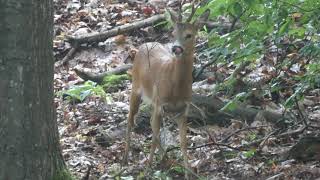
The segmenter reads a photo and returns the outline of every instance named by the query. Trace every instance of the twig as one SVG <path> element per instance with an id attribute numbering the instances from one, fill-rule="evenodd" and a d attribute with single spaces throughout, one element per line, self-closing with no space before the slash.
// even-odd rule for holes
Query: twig
<path id="1" fill-rule="evenodd" d="M 262 142 L 259 144 L 259 149 L 264 146 L 265 142 L 273 135 L 280 130 L 278 129 L 274 131 L 273 131 L 263 138 Z"/>
<path id="2" fill-rule="evenodd" d="M 237 147 L 229 146 L 231 145 L 215 142 L 212 142 L 208 143 L 194 147 L 191 147 L 187 149 L 192 150 L 208 146 L 215 145 L 219 147 L 219 146 L 223 146 L 234 150 L 240 151 L 241 149 Z"/>
<path id="3" fill-rule="evenodd" d="M 251 143 L 242 145 L 237 147 L 229 146 L 231 145 L 216 142 L 212 142 L 201 145 L 194 147 L 190 147 L 186 149 L 191 150 L 192 150 L 208 146 L 216 145 L 217 146 L 222 146 L 238 151 L 240 151 L 248 147 L 252 146 L 256 144 L 258 144 L 267 139 L 277 132 L 278 131 L 274 131 L 265 137 L 252 142 Z M 284 133 L 277 135 L 274 137 L 281 138 L 286 136 L 290 136 L 302 133 L 306 128 L 307 127 L 303 127 L 303 128 L 297 130 Z M 166 150 L 166 153 L 176 149 L 177 149 L 181 148 L 179 146 L 175 146 L 175 147 L 170 148 Z"/>
<path id="4" fill-rule="evenodd" d="M 90 174 L 90 170 L 91 172 L 92 166 L 90 165 L 88 165 L 88 169 L 84 177 L 81 178 L 81 180 L 89 180 Z"/>
<path id="5" fill-rule="evenodd" d="M 186 149 L 191 150 L 193 150 L 208 146 L 212 146 L 215 145 L 219 147 L 220 146 L 229 148 L 235 150 L 239 151 L 242 149 L 235 147 L 233 147 L 227 144 L 220 143 L 214 142 L 209 142 L 211 143 L 207 143 L 193 147 L 189 147 Z M 180 147 L 178 146 L 173 146 L 175 147 L 168 148 L 165 153 L 167 153 L 173 150 L 180 149 Z"/>
<path id="6" fill-rule="evenodd" d="M 312 125 L 309 124 L 307 127 L 308 128 L 320 129 L 320 126 L 316 126 Z"/>
<path id="7" fill-rule="evenodd" d="M 302 133 L 307 127 L 304 126 L 303 128 L 297 130 L 284 133 L 274 136 L 277 138 L 281 138 L 294 135 Z M 265 136 L 264 138 L 259 139 L 248 144 L 245 144 L 238 147 L 240 149 L 252 146 L 260 143 L 264 140 L 265 140 Z"/>
<path id="8" fill-rule="evenodd" d="M 58 66 L 65 65 L 66 65 L 67 62 L 72 59 L 72 58 L 76 52 L 79 46 L 77 45 L 79 44 L 75 44 L 69 51 L 66 55 L 61 61 L 62 62 L 59 62 Z"/>
<path id="9" fill-rule="evenodd" d="M 266 180 L 270 180 L 283 179 L 281 178 L 285 177 L 285 173 L 281 172 L 282 173 L 277 174 L 266 179 Z"/>
<path id="10" fill-rule="evenodd" d="M 248 127 L 236 130 L 236 131 L 226 137 L 222 140 L 220 141 L 222 142 L 226 142 L 228 139 L 237 134 L 240 132 L 249 130 L 261 128 L 266 127 L 268 126 L 256 126 L 254 127 Z"/>
<path id="11" fill-rule="evenodd" d="M 301 133 L 305 131 L 303 130 L 307 130 L 305 129 L 308 127 L 304 126 L 303 127 L 294 131 L 286 132 L 278 135 L 275 137 L 280 138 L 290 136 L 296 135 Z"/>
<path id="12" fill-rule="evenodd" d="M 297 107 L 297 108 L 299 115 L 303 122 L 305 126 L 309 126 L 308 125 L 307 121 L 300 108 L 298 102 L 297 98 L 295 96 L 294 100 Z"/>

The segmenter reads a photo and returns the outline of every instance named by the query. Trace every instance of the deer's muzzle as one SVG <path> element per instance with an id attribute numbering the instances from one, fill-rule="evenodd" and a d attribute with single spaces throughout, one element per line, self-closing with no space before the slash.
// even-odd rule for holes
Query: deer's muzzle
<path id="1" fill-rule="evenodd" d="M 172 52 L 176 55 L 181 55 L 183 52 L 184 51 L 182 47 L 180 46 L 175 45 L 175 46 L 172 47 Z"/>

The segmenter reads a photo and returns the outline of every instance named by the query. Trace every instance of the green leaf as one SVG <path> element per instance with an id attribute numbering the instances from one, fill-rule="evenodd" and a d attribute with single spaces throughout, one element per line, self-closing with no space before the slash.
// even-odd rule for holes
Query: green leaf
<path id="1" fill-rule="evenodd" d="M 244 150 L 243 155 L 247 158 L 251 158 L 255 155 L 256 151 L 256 149 L 251 149 L 253 150 L 245 151 Z"/>
<path id="2" fill-rule="evenodd" d="M 226 104 L 222 109 L 221 107 L 221 111 L 231 111 L 235 110 L 238 106 L 236 102 L 233 100 L 232 100 Z"/>
<path id="3" fill-rule="evenodd" d="M 226 157 L 228 159 L 232 159 L 237 157 L 237 153 L 236 152 L 228 151 L 230 152 L 226 151 L 228 152 L 222 152 L 225 158 Z"/>
<path id="4" fill-rule="evenodd" d="M 288 20 L 280 27 L 279 31 L 279 35 L 282 35 L 288 31 L 289 27 L 289 26 L 292 22 L 292 20 Z"/>
<path id="5" fill-rule="evenodd" d="M 230 1 L 220 0 L 213 0 L 215 1 L 210 1 L 206 7 L 207 8 L 211 10 L 210 17 L 214 17 L 225 14 L 227 12 L 225 12 L 227 8 L 225 7 L 228 7 L 230 2 Z"/>
<path id="6" fill-rule="evenodd" d="M 174 166 L 169 169 L 172 170 L 178 173 L 182 173 L 180 174 L 184 173 L 184 168 L 181 166 Z"/>
<path id="7" fill-rule="evenodd" d="M 226 10 L 228 14 L 233 16 L 236 17 L 240 15 L 241 15 L 241 14 L 243 10 L 242 5 L 238 2 L 233 2 L 231 3 L 226 3 L 226 5 L 224 5 L 228 8 Z"/>
<path id="8" fill-rule="evenodd" d="M 295 36 L 297 38 L 303 38 L 305 35 L 305 30 L 307 30 L 303 27 L 298 27 L 300 28 L 291 29 L 289 30 L 288 35 Z"/>
<path id="9" fill-rule="evenodd" d="M 233 11 L 235 16 L 240 16 L 243 10 L 243 9 L 240 3 L 239 2 L 235 2 L 237 3 L 234 3 L 233 7 Z"/>
<path id="10" fill-rule="evenodd" d="M 255 5 L 256 1 L 255 3 L 255 0 L 244 0 L 244 1 L 250 8 Z"/>
<path id="11" fill-rule="evenodd" d="M 91 95 L 92 90 L 90 89 L 86 90 L 85 90 L 80 93 L 80 101 L 82 101 L 87 97 L 90 95 Z"/>
<path id="12" fill-rule="evenodd" d="M 296 90 L 295 93 L 290 96 L 285 102 L 285 107 L 292 108 L 290 107 L 294 106 L 296 100 L 298 100 L 298 101 L 302 99 L 303 99 L 303 95 L 302 94 L 307 87 L 303 86 L 305 85 L 300 84 Z"/>

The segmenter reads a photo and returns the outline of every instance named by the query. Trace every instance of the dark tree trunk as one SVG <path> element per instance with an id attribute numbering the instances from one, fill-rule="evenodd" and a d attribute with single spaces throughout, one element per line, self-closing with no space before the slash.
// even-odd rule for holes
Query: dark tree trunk
<path id="1" fill-rule="evenodd" d="M 53 9 L 52 0 L 1 0 L 0 3 L 0 180 L 49 180 L 59 176 L 64 169 L 64 164 L 59 147 L 59 141 L 53 101 L 53 60 L 52 49 Z"/>

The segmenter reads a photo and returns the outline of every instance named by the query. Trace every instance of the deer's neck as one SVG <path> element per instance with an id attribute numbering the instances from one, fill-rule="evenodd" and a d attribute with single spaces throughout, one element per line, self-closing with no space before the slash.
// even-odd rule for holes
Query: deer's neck
<path id="1" fill-rule="evenodd" d="M 193 53 L 193 51 L 189 51 L 190 54 L 184 54 L 180 57 L 175 60 L 174 63 L 174 70 L 171 78 L 172 82 L 172 92 L 174 97 L 181 97 L 177 99 L 183 99 L 187 100 L 191 97 L 192 85 L 192 80 L 193 62 L 194 58 Z"/>
<path id="2" fill-rule="evenodd" d="M 181 55 L 181 57 L 177 57 L 176 61 L 175 62 L 175 67 L 176 71 L 175 78 L 178 78 L 175 80 L 182 80 L 187 78 L 192 77 L 193 65 L 194 57 L 193 50 L 188 52 L 187 52 Z"/>

